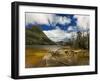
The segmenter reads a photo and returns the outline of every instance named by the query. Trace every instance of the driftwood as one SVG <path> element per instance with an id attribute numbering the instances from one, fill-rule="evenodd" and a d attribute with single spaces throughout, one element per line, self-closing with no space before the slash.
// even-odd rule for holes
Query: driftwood
<path id="1" fill-rule="evenodd" d="M 65 66 L 74 65 L 76 64 L 78 59 L 76 55 L 74 54 L 78 54 L 73 51 L 70 50 L 66 51 L 68 50 L 64 51 L 60 49 L 61 50 L 53 51 L 49 52 L 48 54 L 44 56 L 43 60 L 45 60 L 47 66 L 60 66 L 58 65 L 62 66 L 61 65 Z"/>

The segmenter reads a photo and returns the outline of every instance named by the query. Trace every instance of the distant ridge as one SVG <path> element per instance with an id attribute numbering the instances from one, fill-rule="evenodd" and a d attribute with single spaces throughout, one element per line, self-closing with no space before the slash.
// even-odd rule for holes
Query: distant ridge
<path id="1" fill-rule="evenodd" d="M 35 26 L 31 26 L 33 27 L 26 27 L 25 35 L 26 37 L 25 36 L 26 41 L 26 45 L 55 45 L 56 43 L 52 41 L 44 34 L 40 28 L 41 27 Z"/>

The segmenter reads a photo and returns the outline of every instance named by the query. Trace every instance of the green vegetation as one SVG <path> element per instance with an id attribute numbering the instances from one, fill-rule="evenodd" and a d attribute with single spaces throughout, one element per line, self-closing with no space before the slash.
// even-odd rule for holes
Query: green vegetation
<path id="1" fill-rule="evenodd" d="M 77 32 L 77 36 L 76 39 L 74 33 L 71 40 L 70 38 L 67 42 L 66 41 L 64 45 L 67 46 L 65 45 L 70 46 L 73 48 L 77 48 L 90 50 L 89 49 L 89 32 Z"/>
<path id="2" fill-rule="evenodd" d="M 38 26 L 34 26 L 31 28 L 26 28 L 25 34 L 26 38 L 25 37 L 26 41 L 26 45 L 54 45 L 55 43 L 48 38 L 42 31 Z"/>
<path id="3" fill-rule="evenodd" d="M 77 32 L 77 36 L 78 35 L 76 40 L 75 43 L 77 46 L 78 47 L 84 49 L 89 49 L 89 34 L 90 33 L 86 32 L 88 34 L 84 35 L 84 32 Z"/>

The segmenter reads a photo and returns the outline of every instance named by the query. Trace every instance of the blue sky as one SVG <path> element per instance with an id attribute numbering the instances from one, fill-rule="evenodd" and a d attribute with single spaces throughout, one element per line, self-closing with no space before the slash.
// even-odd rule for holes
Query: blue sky
<path id="1" fill-rule="evenodd" d="M 25 22 L 26 27 L 30 28 L 31 27 L 35 25 L 39 26 L 47 36 L 49 38 L 53 41 L 57 42 L 58 41 L 62 41 L 66 38 L 69 38 L 67 39 L 71 38 L 72 34 L 74 34 L 78 31 L 85 31 L 89 30 L 89 16 L 84 15 L 80 15 L 64 14 L 53 14 L 37 13 L 27 13 L 25 14 L 26 18 Z"/>

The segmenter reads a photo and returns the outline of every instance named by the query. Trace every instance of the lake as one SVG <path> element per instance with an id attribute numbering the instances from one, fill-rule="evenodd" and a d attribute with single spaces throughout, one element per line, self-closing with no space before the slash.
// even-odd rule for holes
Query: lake
<path id="1" fill-rule="evenodd" d="M 87 51 L 83 53 L 84 50 L 82 49 L 77 49 L 76 51 L 76 49 L 73 51 L 77 52 L 81 50 L 81 52 L 77 54 L 75 54 L 74 53 L 75 59 L 72 55 L 73 53 L 70 51 L 74 50 L 72 48 L 68 46 L 54 45 L 36 45 L 32 46 L 34 45 L 29 46 L 27 45 L 25 49 L 26 50 L 25 53 L 25 67 L 28 68 L 43 67 L 58 66 L 62 66 L 69 65 L 67 66 L 80 65 L 88 65 L 89 63 L 89 54 L 87 50 L 84 51 Z M 49 52 L 51 51 L 56 52 L 56 51 L 63 52 L 64 50 L 68 51 L 68 54 L 63 54 L 63 53 L 59 56 L 57 55 L 55 60 L 55 56 L 51 56 Z M 46 58 L 44 61 L 45 56 Z M 76 60 L 76 64 L 75 62 Z M 69 64 L 66 64 L 67 63 Z"/>

